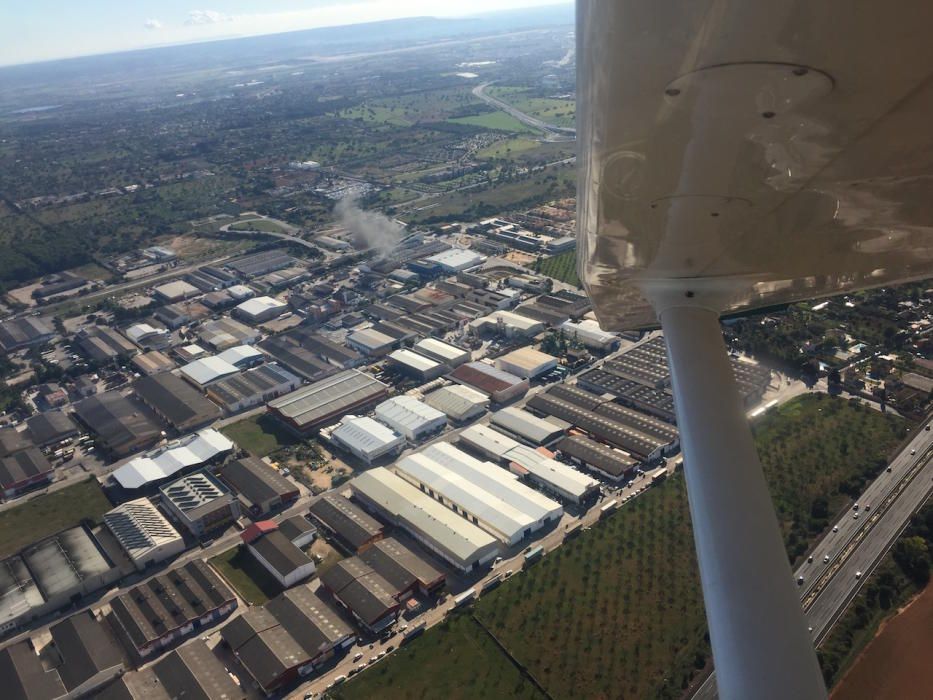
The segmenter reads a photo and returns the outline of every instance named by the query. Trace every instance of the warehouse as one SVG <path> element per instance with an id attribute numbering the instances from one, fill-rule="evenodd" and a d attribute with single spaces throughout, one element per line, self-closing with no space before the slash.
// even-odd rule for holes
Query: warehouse
<path id="1" fill-rule="evenodd" d="M 293 429 L 303 435 L 311 434 L 321 427 L 348 413 L 367 409 L 386 397 L 388 392 L 387 386 L 365 373 L 355 370 L 347 370 L 301 388 L 272 401 L 268 404 L 271 411 Z"/>
<path id="2" fill-rule="evenodd" d="M 314 382 L 336 373 L 337 368 L 308 349 L 303 347 L 296 341 L 284 335 L 271 337 L 260 344 L 261 348 L 270 355 L 280 364 L 311 382 Z"/>
<path id="3" fill-rule="evenodd" d="M 369 464 L 386 456 L 394 457 L 404 449 L 406 443 L 403 437 L 390 428 L 369 417 L 360 417 L 352 415 L 347 415 L 342 420 L 340 424 L 330 432 L 330 438 L 333 442 Z"/>
<path id="4" fill-rule="evenodd" d="M 394 538 L 390 537 L 376 542 L 358 557 L 385 579 L 391 587 L 395 599 L 401 602 L 418 592 L 426 596 L 438 593 L 443 587 L 446 581 L 446 575 L 442 571 Z"/>
<path id="5" fill-rule="evenodd" d="M 147 323 L 138 323 L 130 326 L 124 330 L 125 335 L 134 343 L 144 350 L 157 349 L 161 349 L 170 345 L 172 338 L 171 333 L 163 328 L 157 328 Z"/>
<path id="6" fill-rule="evenodd" d="M 237 598 L 204 560 L 195 559 L 181 566 L 149 579 L 112 599 L 110 603 L 114 620 L 114 626 L 122 643 L 139 659 L 146 659 L 160 653 L 163 649 L 197 633 L 228 615 L 238 606 Z"/>
<path id="7" fill-rule="evenodd" d="M 157 350 L 153 350 L 135 356 L 131 361 L 134 367 L 143 375 L 150 376 L 171 370 L 175 367 L 175 363 L 167 356 L 163 353 Z"/>
<path id="8" fill-rule="evenodd" d="M 558 363 L 557 358 L 529 347 L 523 347 L 503 355 L 495 360 L 497 368 L 522 378 L 533 379 L 557 367 Z"/>
<path id="9" fill-rule="evenodd" d="M 290 267 L 301 266 L 301 261 L 279 248 L 243 256 L 235 260 L 224 263 L 224 266 L 236 271 L 242 276 L 249 278 Z"/>
<path id="10" fill-rule="evenodd" d="M 341 561 L 320 575 L 321 582 L 339 604 L 343 606 L 364 629 L 373 634 L 377 634 L 396 621 L 400 607 L 398 602 L 393 596 L 392 586 L 381 576 L 362 560 L 357 557 L 352 557 Z"/>
<path id="11" fill-rule="evenodd" d="M 458 383 L 467 385 L 487 395 L 495 403 L 506 403 L 522 396 L 528 391 L 529 384 L 527 379 L 523 379 L 483 362 L 470 362 L 459 367 L 450 374 L 449 378 Z"/>
<path id="12" fill-rule="evenodd" d="M 303 382 L 299 377 L 273 363 L 269 363 L 246 371 L 240 374 L 216 381 L 207 387 L 207 396 L 222 407 L 225 414 L 230 415 L 265 403 L 284 394 L 299 388 Z"/>
<path id="13" fill-rule="evenodd" d="M 180 523 L 193 535 L 199 538 L 210 532 L 217 531 L 225 528 L 240 516 L 239 503 L 227 488 L 207 470 L 199 470 L 160 488 L 162 503 L 173 519 Z"/>
<path id="14" fill-rule="evenodd" d="M 38 542 L 22 552 L 22 558 L 34 577 L 36 583 L 44 598 L 52 608 L 60 608 L 115 582 L 123 575 L 106 557 L 88 530 L 80 526 L 64 531 Z"/>
<path id="15" fill-rule="evenodd" d="M 153 290 L 158 300 L 164 303 L 172 303 L 186 299 L 201 293 L 199 289 L 191 284 L 182 280 L 176 280 L 157 286 Z"/>
<path id="16" fill-rule="evenodd" d="M 220 417 L 220 412 L 214 404 L 176 375 L 169 373 L 140 378 L 133 384 L 135 395 L 160 418 L 179 433 L 187 433 L 212 423 Z"/>
<path id="17" fill-rule="evenodd" d="M 620 403 L 657 417 L 666 422 L 674 424 L 676 420 L 672 395 L 666 390 L 661 390 L 646 386 L 596 368 L 583 373 L 578 377 L 577 384 L 587 390 L 601 394 L 610 394 L 616 397 Z"/>
<path id="18" fill-rule="evenodd" d="M 370 357 L 380 357 L 389 353 L 397 346 L 399 341 L 394 337 L 371 328 L 353 332 L 348 335 L 346 339 L 347 345 Z"/>
<path id="19" fill-rule="evenodd" d="M 281 532 L 274 521 L 267 520 L 254 523 L 241 533 L 241 537 L 247 548 L 254 557 L 284 588 L 288 588 L 315 574 L 315 566 L 310 558 Z"/>
<path id="20" fill-rule="evenodd" d="M 431 551 L 464 573 L 474 571 L 493 560 L 500 553 L 497 541 L 491 535 L 458 515 L 397 475 L 384 468 L 379 467 L 368 471 L 354 478 L 350 483 L 354 495 L 369 508 L 378 512 L 389 521 L 406 531 Z"/>
<path id="21" fill-rule="evenodd" d="M 525 476 L 568 501 L 579 504 L 596 497 L 599 492 L 599 482 L 551 458 L 539 451 L 520 444 L 505 454 L 504 458 L 509 464 L 511 470 L 521 476 Z"/>
<path id="22" fill-rule="evenodd" d="M 294 342 L 313 353 L 320 358 L 339 368 L 348 369 L 356 367 L 366 362 L 366 358 L 358 352 L 350 348 L 335 342 L 321 335 L 310 329 L 299 327 L 278 337 Z"/>
<path id="23" fill-rule="evenodd" d="M 384 537 L 384 526 L 343 496 L 336 493 L 326 493 L 310 504 L 309 511 L 311 516 L 336 537 L 340 544 L 350 552 L 360 553 Z"/>
<path id="24" fill-rule="evenodd" d="M 485 333 L 502 335 L 507 338 L 531 338 L 545 330 L 545 323 L 510 311 L 500 309 L 488 315 L 470 322 L 469 327 L 474 333 L 481 334 Z"/>
<path id="25" fill-rule="evenodd" d="M 191 322 L 193 318 L 193 311 L 202 309 L 200 304 L 192 307 L 189 301 L 183 304 L 169 304 L 155 311 L 153 317 L 160 322 L 167 328 L 173 330 Z"/>
<path id="26" fill-rule="evenodd" d="M 87 696 L 125 671 L 123 654 L 109 632 L 105 622 L 96 618 L 92 611 L 86 610 L 72 615 L 53 625 L 48 630 L 52 642 L 41 651 L 44 660 L 57 664 L 49 672 L 58 675 L 68 693 L 68 698 L 79 698 Z"/>
<path id="27" fill-rule="evenodd" d="M 219 319 L 203 323 L 198 330 L 198 336 L 199 340 L 216 352 L 222 351 L 231 347 L 243 344 L 253 344 L 259 340 L 260 332 L 232 319 L 224 317 Z"/>
<path id="28" fill-rule="evenodd" d="M 518 441 L 486 425 L 474 424 L 459 433 L 459 443 L 479 454 L 498 463 L 504 463 L 506 453 L 520 445 Z"/>
<path id="29" fill-rule="evenodd" d="M 411 442 L 418 442 L 443 431 L 447 421 L 446 415 L 440 411 L 410 396 L 402 395 L 390 399 L 377 405 L 375 409 L 375 417 L 380 421 L 402 435 Z"/>
<path id="30" fill-rule="evenodd" d="M 26 420 L 27 433 L 31 442 L 40 447 L 47 447 L 76 436 L 80 433 L 78 427 L 69 415 L 59 410 L 54 410 L 33 416 Z"/>
<path id="31" fill-rule="evenodd" d="M 430 381 L 439 377 L 449 369 L 445 365 L 407 349 L 400 349 L 392 352 L 388 356 L 390 365 L 398 371 L 424 382 Z"/>
<path id="32" fill-rule="evenodd" d="M 416 342 L 413 349 L 420 354 L 450 367 L 455 368 L 471 360 L 471 352 L 461 348 L 434 338 L 428 337 Z"/>
<path id="33" fill-rule="evenodd" d="M 509 407 L 495 412 L 491 415 L 491 422 L 496 428 L 526 444 L 534 446 L 548 446 L 561 438 L 565 433 L 565 428 L 538 417 L 522 409 L 514 407 Z"/>
<path id="34" fill-rule="evenodd" d="M 539 413 L 556 417 L 573 425 L 583 431 L 648 462 L 659 459 L 671 444 L 666 438 L 657 438 L 598 412 L 604 407 L 613 404 L 604 404 L 595 411 L 588 411 L 572 403 L 548 394 L 539 394 L 528 401 L 527 407 Z M 641 416 L 647 420 L 649 416 Z"/>
<path id="35" fill-rule="evenodd" d="M 575 322 L 569 320 L 563 323 L 560 327 L 567 338 L 580 342 L 587 348 L 605 354 L 618 350 L 621 344 L 621 340 L 618 335 L 604 331 L 600 327 L 596 321 L 586 320 Z"/>
<path id="36" fill-rule="evenodd" d="M 34 446 L 28 431 L 20 431 L 13 427 L 0 428 L 0 457 L 9 455 L 15 452 Z"/>
<path id="37" fill-rule="evenodd" d="M 453 273 L 470 269 L 482 264 L 486 259 L 485 257 L 469 250 L 463 249 L 450 249 L 425 258 L 425 259 L 431 263 L 440 267 L 444 272 Z"/>
<path id="38" fill-rule="evenodd" d="M 481 489 L 492 493 L 513 507 L 531 516 L 535 522 L 534 530 L 560 519 L 563 513 L 561 505 L 520 481 L 514 474 L 490 462 L 480 461 L 462 450 L 447 443 L 435 443 L 422 451 L 425 455 L 446 466 Z"/>
<path id="39" fill-rule="evenodd" d="M 40 484 L 45 484 L 53 480 L 54 474 L 54 468 L 40 450 L 36 447 L 28 447 L 0 459 L 0 489 L 4 498 L 8 499 Z"/>
<path id="40" fill-rule="evenodd" d="M 43 344 L 51 340 L 55 335 L 52 329 L 41 319 L 33 317 L 25 317 L 11 320 L 0 323 L 0 349 L 6 352 L 11 352 L 20 348 L 35 345 Z"/>
<path id="41" fill-rule="evenodd" d="M 317 528 L 306 518 L 300 515 L 294 515 L 279 522 L 279 529 L 293 544 L 302 549 L 313 542 L 317 534 Z"/>
<path id="42" fill-rule="evenodd" d="M 253 516 L 261 516 L 290 504 L 297 500 L 299 493 L 298 487 L 278 470 L 252 455 L 241 459 L 230 462 L 220 469 L 220 478 L 235 491 L 243 508 Z"/>
<path id="43" fill-rule="evenodd" d="M 161 428 L 146 409 L 121 395 L 118 391 L 112 391 L 87 398 L 74 405 L 75 417 L 95 434 L 97 445 L 115 457 L 121 457 L 144 449 L 152 445 L 160 439 L 162 434 Z"/>
<path id="44" fill-rule="evenodd" d="M 124 503 L 103 515 L 104 523 L 137 569 L 141 571 L 149 566 L 163 561 L 183 552 L 186 548 L 183 538 L 151 502 L 146 497 Z"/>
<path id="45" fill-rule="evenodd" d="M 492 535 L 506 546 L 513 546 L 532 533 L 536 526 L 535 520 L 529 515 L 514 507 L 494 493 L 483 489 L 448 466 L 423 453 L 415 453 L 400 460 L 392 467 L 395 473 L 422 491 Z"/>
<path id="46" fill-rule="evenodd" d="M 335 608 L 323 599 L 306 584 L 289 589 L 267 603 L 265 607 L 306 652 L 313 666 L 319 666 L 334 656 L 338 650 L 350 646 L 356 639 L 355 632 L 341 617 Z"/>
<path id="47" fill-rule="evenodd" d="M 664 453 L 669 454 L 675 452 L 679 445 L 679 434 L 676 427 L 659 419 L 613 402 L 606 402 L 595 409 L 596 413 L 633 428 L 665 444 Z"/>
<path id="48" fill-rule="evenodd" d="M 563 439 L 556 445 L 556 449 L 560 456 L 579 466 L 595 471 L 600 475 L 615 482 L 630 480 L 635 475 L 639 462 L 626 453 L 602 444 L 580 435 L 572 435 Z"/>
<path id="49" fill-rule="evenodd" d="M 204 390 L 206 386 L 221 379 L 237 374 L 240 370 L 234 365 L 223 359 L 218 355 L 198 359 L 185 365 L 180 368 L 181 375 L 193 385 L 199 389 Z"/>
<path id="50" fill-rule="evenodd" d="M 484 414 L 489 404 L 489 397 L 465 385 L 457 384 L 441 388 L 425 396 L 424 403 L 446 414 L 453 422 L 461 424 L 471 421 Z"/>
<path id="51" fill-rule="evenodd" d="M 610 395 L 598 395 L 583 389 L 576 385 L 566 384 L 558 384 L 548 389 L 547 395 L 562 399 L 589 411 L 595 410 L 599 406 L 612 400 Z"/>
<path id="52" fill-rule="evenodd" d="M 108 326 L 95 326 L 83 328 L 76 334 L 74 341 L 78 348 L 87 358 L 96 362 L 107 362 L 122 357 L 133 356 L 137 351 L 137 347 L 116 331 Z"/>
<path id="53" fill-rule="evenodd" d="M 261 296 L 250 299 L 241 303 L 234 308 L 232 314 L 236 317 L 248 323 L 255 325 L 269 321 L 282 315 L 288 308 L 287 304 L 274 298 L 266 296 Z"/>
<path id="54" fill-rule="evenodd" d="M 114 479 L 124 489 L 135 489 L 144 487 L 170 477 L 180 471 L 206 464 L 223 457 L 232 451 L 235 445 L 221 433 L 213 429 L 208 428 L 170 443 L 158 449 L 131 460 L 111 473 Z"/>
<path id="55" fill-rule="evenodd" d="M 28 621 L 33 620 L 51 609 L 42 595 L 22 557 L 12 556 L 0 561 L 0 634 L 5 633 Z"/>

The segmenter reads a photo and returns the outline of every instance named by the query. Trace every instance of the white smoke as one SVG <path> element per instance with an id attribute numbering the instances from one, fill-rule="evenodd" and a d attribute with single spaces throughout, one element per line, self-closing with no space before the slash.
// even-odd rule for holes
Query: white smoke
<path id="1" fill-rule="evenodd" d="M 342 226 L 349 230 L 353 235 L 357 248 L 373 249 L 382 254 L 388 253 L 396 246 L 402 236 L 403 226 L 379 212 L 365 211 L 359 208 L 355 197 L 346 197 L 338 201 L 334 210 Z"/>

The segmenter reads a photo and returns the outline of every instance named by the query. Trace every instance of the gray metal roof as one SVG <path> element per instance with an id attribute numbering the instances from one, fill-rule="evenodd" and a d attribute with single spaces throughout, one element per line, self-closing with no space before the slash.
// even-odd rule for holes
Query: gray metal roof
<path id="1" fill-rule="evenodd" d="M 396 592 L 393 586 L 359 557 L 350 557 L 339 562 L 320 576 L 321 582 L 362 620 L 370 626 L 398 609 L 398 603 L 393 596 Z"/>
<path id="2" fill-rule="evenodd" d="M 264 535 L 250 543 L 250 546 L 284 578 L 301 567 L 311 563 L 310 558 L 287 537 L 279 531 L 275 530 Z"/>
<path id="3" fill-rule="evenodd" d="M 396 596 L 416 584 L 429 588 L 445 578 L 445 573 L 394 538 L 388 537 L 376 542 L 358 556 L 392 586 Z"/>
<path id="4" fill-rule="evenodd" d="M 325 419 L 329 416 L 346 412 L 363 403 L 374 400 L 387 391 L 387 386 L 370 376 L 356 370 L 347 370 L 301 388 L 284 396 L 269 402 L 269 406 L 300 426 L 311 425 Z"/>
<path id="5" fill-rule="evenodd" d="M 219 409 L 198 391 L 179 377 L 170 373 L 161 373 L 156 375 L 144 377 L 136 381 L 133 386 L 136 395 L 179 431 L 184 431 L 211 422 L 220 417 Z"/>
<path id="6" fill-rule="evenodd" d="M 527 441 L 536 445 L 546 444 L 556 439 L 564 433 L 562 429 L 522 409 L 515 407 L 510 407 L 494 412 L 491 417 L 493 424 Z"/>
<path id="7" fill-rule="evenodd" d="M 223 664 L 206 643 L 200 640 L 195 641 L 177 648 L 153 665 L 152 669 L 170 698 L 201 700 L 240 700 L 246 698 L 246 694 L 231 678 Z"/>
<path id="8" fill-rule="evenodd" d="M 269 500 L 282 497 L 298 491 L 298 487 L 277 470 L 256 457 L 249 456 L 242 459 L 231 462 L 223 466 L 219 476 L 226 482 L 239 494 L 243 496 L 253 504 L 259 505 Z"/>
<path id="9" fill-rule="evenodd" d="M 22 555 L 45 597 L 50 598 L 64 594 L 70 594 L 85 580 L 108 572 L 112 567 L 88 532 L 82 527 L 75 527 L 45 539 L 25 550 Z"/>
<path id="10" fill-rule="evenodd" d="M 384 526 L 346 498 L 336 493 L 326 493 L 310 505 L 309 509 L 310 513 L 332 531 L 347 542 L 355 549 L 372 539 L 378 536 L 383 532 Z"/>
<path id="11" fill-rule="evenodd" d="M 3 689 L 4 698 L 10 700 L 48 700 L 65 696 L 66 690 L 57 672 L 45 670 L 39 657 L 28 640 L 24 640 L 0 650 L 0 685 Z"/>
<path id="12" fill-rule="evenodd" d="M 101 672 L 123 666 L 123 658 L 119 648 L 106 627 L 94 617 L 89 610 L 71 616 L 49 628 L 53 641 L 63 661 L 57 670 L 66 688 L 71 691 Z"/>
<path id="13" fill-rule="evenodd" d="M 205 514 L 230 504 L 235 499 L 230 491 L 215 477 L 208 470 L 200 470 L 187 475 L 175 481 L 160 488 L 162 495 L 191 520 L 197 520 Z"/>

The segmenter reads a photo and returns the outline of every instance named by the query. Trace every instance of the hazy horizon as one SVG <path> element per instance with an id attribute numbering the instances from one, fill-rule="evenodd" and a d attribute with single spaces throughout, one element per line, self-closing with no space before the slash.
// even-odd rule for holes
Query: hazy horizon
<path id="1" fill-rule="evenodd" d="M 0 68 L 140 50 L 279 34 L 310 29 L 346 26 L 417 17 L 463 18 L 503 11 L 569 4 L 568 0 L 473 0 L 468 8 L 444 8 L 426 0 L 400 0 L 390 3 L 383 0 L 316 0 L 301 2 L 297 0 L 272 0 L 260 4 L 249 0 L 227 0 L 221 10 L 191 8 L 189 3 L 178 0 L 141 0 L 129 8 L 112 0 L 89 0 L 85 3 L 59 7 L 49 0 L 38 0 L 26 6 L 0 8 Z"/>

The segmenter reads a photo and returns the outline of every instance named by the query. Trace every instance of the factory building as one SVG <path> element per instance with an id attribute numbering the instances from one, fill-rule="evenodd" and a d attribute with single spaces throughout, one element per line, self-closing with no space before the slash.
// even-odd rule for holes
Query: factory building
<path id="1" fill-rule="evenodd" d="M 365 410 L 388 396 L 388 387 L 367 374 L 354 370 L 347 370 L 301 388 L 272 401 L 268 405 L 272 413 L 301 435 L 309 435 L 341 416 L 352 412 Z"/>
<path id="2" fill-rule="evenodd" d="M 394 538 L 390 537 L 376 542 L 358 556 L 391 585 L 393 596 L 397 601 L 402 602 L 418 592 L 426 596 L 436 594 L 442 589 L 446 581 L 446 575 L 442 571 Z"/>
<path id="3" fill-rule="evenodd" d="M 176 280 L 157 286 L 152 290 L 158 300 L 164 303 L 174 303 L 191 297 L 201 293 L 199 289 L 191 284 L 182 280 Z"/>
<path id="4" fill-rule="evenodd" d="M 40 652 L 44 662 L 53 666 L 48 672 L 59 678 L 67 693 L 57 697 L 68 698 L 81 698 L 89 695 L 121 674 L 125 669 L 124 658 L 117 644 L 109 633 L 105 622 L 97 619 L 91 611 L 87 610 L 70 616 L 51 626 L 48 631 L 52 641 Z M 5 698 L 10 690 L 16 697 L 16 690 L 6 685 Z"/>
<path id="5" fill-rule="evenodd" d="M 455 368 L 471 360 L 471 352 L 467 350 L 442 341 L 432 337 L 428 337 L 421 340 L 414 344 L 413 349 L 418 353 L 424 356 L 432 359 L 451 368 Z"/>
<path id="6" fill-rule="evenodd" d="M 27 433 L 31 442 L 39 447 L 48 447 L 79 435 L 79 430 L 77 425 L 68 414 L 58 410 L 54 410 L 33 416 L 26 420 Z"/>
<path id="7" fill-rule="evenodd" d="M 386 355 L 398 346 L 399 341 L 394 337 L 371 328 L 368 328 L 348 334 L 346 341 L 349 346 L 369 357 L 380 357 Z"/>
<path id="8" fill-rule="evenodd" d="M 248 457 L 230 462 L 223 466 L 220 471 L 220 478 L 235 491 L 243 509 L 253 517 L 262 516 L 291 504 L 299 497 L 299 488 L 278 470 L 254 456 Z"/>
<path id="9" fill-rule="evenodd" d="M 187 433 L 212 423 L 220 417 L 220 412 L 214 404 L 176 375 L 169 373 L 155 375 L 141 378 L 132 385 L 137 398 L 152 410 L 155 414 L 179 433 Z"/>
<path id="10" fill-rule="evenodd" d="M 520 444 L 505 454 L 505 458 L 513 472 L 527 478 L 569 502 L 580 504 L 597 497 L 599 489 L 599 482 L 555 460 L 542 452 Z"/>
<path id="11" fill-rule="evenodd" d="M 53 606 L 47 604 L 33 577 L 21 556 L 12 556 L 0 561 L 0 635 L 5 633 L 52 610 Z"/>
<path id="12" fill-rule="evenodd" d="M 147 323 L 138 323 L 130 326 L 124 330 L 125 335 L 134 343 L 144 350 L 159 349 L 165 348 L 171 344 L 171 335 L 165 328 L 157 328 Z"/>
<path id="13" fill-rule="evenodd" d="M 377 634 L 396 621 L 400 607 L 398 602 L 393 596 L 392 586 L 381 576 L 362 560 L 356 557 L 342 560 L 320 575 L 321 582 L 339 604 L 345 608 L 362 627 L 372 634 Z"/>
<path id="14" fill-rule="evenodd" d="M 183 552 L 186 548 L 183 538 L 154 505 L 146 498 L 140 498 L 120 505 L 103 516 L 104 523 L 135 567 L 141 571 L 149 566 L 163 561 Z"/>
<path id="15" fill-rule="evenodd" d="M 98 446 L 115 457 L 122 457 L 150 447 L 162 437 L 162 430 L 152 415 L 140 405 L 125 397 L 118 391 L 110 391 L 87 398 L 74 405 L 74 413 L 78 420 L 94 434 Z"/>
<path id="16" fill-rule="evenodd" d="M 120 640 L 136 659 L 144 660 L 157 655 L 167 647 L 192 636 L 230 614 L 238 605 L 236 596 L 207 563 L 199 559 L 195 559 L 181 566 L 151 578 L 112 599 L 110 603 L 116 631 Z"/>
<path id="17" fill-rule="evenodd" d="M 422 382 L 427 382 L 437 378 L 446 372 L 448 368 L 444 365 L 434 360 L 407 349 L 399 349 L 388 354 L 389 364 L 401 372 L 417 379 Z"/>
<path id="18" fill-rule="evenodd" d="M 621 340 L 619 336 L 602 330 L 596 321 L 584 320 L 577 322 L 568 320 L 561 324 L 560 328 L 568 339 L 580 341 L 586 348 L 605 354 L 618 350 L 621 345 Z"/>
<path id="19" fill-rule="evenodd" d="M 450 386 L 444 387 L 428 394 L 423 400 L 426 404 L 443 412 L 455 423 L 467 423 L 484 414 L 489 404 L 488 396 L 465 385 L 457 384 Z"/>
<path id="20" fill-rule="evenodd" d="M 201 358 L 182 366 L 180 370 L 182 376 L 198 389 L 203 390 L 210 384 L 219 380 L 239 373 L 240 369 L 217 355 Z"/>
<path id="21" fill-rule="evenodd" d="M 480 265 L 485 262 L 486 258 L 472 251 L 464 249 L 450 249 L 425 258 L 426 261 L 441 268 L 441 270 L 447 273 L 454 273 L 471 269 Z"/>
<path id="22" fill-rule="evenodd" d="M 198 338 L 206 346 L 217 352 L 242 344 L 252 345 L 260 339 L 260 332 L 232 319 L 224 317 L 219 319 L 203 323 L 198 330 Z"/>
<path id="23" fill-rule="evenodd" d="M 342 546 L 351 552 L 361 553 L 384 537 L 384 526 L 342 495 L 335 493 L 326 493 L 310 504 L 309 513 L 326 530 L 333 534 Z"/>
<path id="24" fill-rule="evenodd" d="M 533 379 L 557 367 L 558 363 L 557 358 L 529 347 L 523 347 L 503 355 L 495 360 L 497 368 L 522 378 Z"/>
<path id="25" fill-rule="evenodd" d="M 501 309 L 470 322 L 469 327 L 473 332 L 479 335 L 486 334 L 496 334 L 508 338 L 531 338 L 545 330 L 545 323 L 507 310 Z"/>
<path id="26" fill-rule="evenodd" d="M 55 335 L 53 330 L 41 319 L 33 317 L 24 317 L 26 318 L 13 319 L 0 323 L 0 348 L 5 352 L 11 352 L 20 348 L 35 345 L 41 345 L 51 340 Z"/>
<path id="27" fill-rule="evenodd" d="M 114 471 L 112 475 L 115 481 L 125 489 L 138 489 L 170 477 L 179 472 L 206 464 L 224 457 L 234 449 L 235 445 L 220 432 L 209 428 L 185 437 L 130 461 Z"/>
<path id="28" fill-rule="evenodd" d="M 496 368 L 489 364 L 477 361 L 464 364 L 459 367 L 450 374 L 449 378 L 457 383 L 465 385 L 485 394 L 495 403 L 506 403 L 522 396 L 526 393 L 529 387 L 528 380 Z"/>
<path id="29" fill-rule="evenodd" d="M 635 476 L 639 462 L 626 453 L 580 435 L 571 435 L 558 442 L 555 448 L 560 457 L 567 460 L 576 465 L 596 472 L 601 476 L 617 483 L 623 481 L 629 480 Z"/>
<path id="30" fill-rule="evenodd" d="M 514 407 L 508 407 L 492 413 L 491 422 L 496 428 L 526 444 L 533 446 L 549 446 L 565 435 L 565 427 L 538 417 L 531 413 L 522 409 Z"/>
<path id="31" fill-rule="evenodd" d="M 174 361 L 162 352 L 154 350 L 143 353 L 132 357 L 131 363 L 140 373 L 146 376 L 150 376 L 172 370 L 175 366 Z"/>
<path id="32" fill-rule="evenodd" d="M 223 379 L 210 384 L 206 389 L 208 397 L 220 406 L 226 415 L 234 414 L 265 403 L 284 394 L 298 389 L 303 381 L 297 376 L 273 363 L 269 363 Z"/>
<path id="33" fill-rule="evenodd" d="M 288 588 L 315 574 L 315 566 L 312 560 L 286 536 L 278 530 L 278 526 L 273 520 L 255 522 L 240 534 L 245 545 L 254 558 L 274 577 L 283 588 Z"/>
<path id="34" fill-rule="evenodd" d="M 319 666 L 331 658 L 341 649 L 350 646 L 356 639 L 356 635 L 352 628 L 341 618 L 336 609 L 323 599 L 307 585 L 302 585 L 287 590 L 266 604 L 266 608 L 307 653 L 312 665 Z"/>
<path id="35" fill-rule="evenodd" d="M 279 523 L 279 529 L 296 547 L 303 548 L 312 543 L 317 535 L 317 528 L 306 518 L 300 515 L 296 515 L 285 519 Z"/>
<path id="36" fill-rule="evenodd" d="M 288 308 L 287 304 L 274 298 L 266 296 L 262 296 L 249 299 L 234 307 L 232 315 L 252 325 L 257 325 L 269 321 L 282 315 Z"/>
<path id="37" fill-rule="evenodd" d="M 404 448 L 406 443 L 404 437 L 390 428 L 375 420 L 366 416 L 360 417 L 348 414 L 330 433 L 330 438 L 333 443 L 346 450 L 368 464 L 385 457 L 398 455 Z"/>
<path id="38" fill-rule="evenodd" d="M 284 335 L 271 337 L 260 344 L 261 348 L 276 360 L 280 364 L 309 381 L 314 382 L 336 373 L 338 369 L 323 358 Z"/>
<path id="39" fill-rule="evenodd" d="M 410 396 L 401 395 L 387 400 L 376 406 L 374 417 L 412 442 L 417 442 L 442 432 L 447 422 L 447 418 L 444 413 Z"/>
<path id="40" fill-rule="evenodd" d="M 94 325 L 81 330 L 75 335 L 74 342 L 80 351 L 87 357 L 96 362 L 107 362 L 122 357 L 128 357 L 134 355 L 137 351 L 136 346 L 109 326 L 100 326 Z"/>
<path id="41" fill-rule="evenodd" d="M 594 368 L 579 375 L 577 385 L 591 392 L 603 395 L 611 395 L 620 403 L 657 417 L 664 421 L 672 424 L 676 423 L 676 418 L 672 394 L 668 393 L 669 390 L 659 390 L 621 377 L 598 368 Z"/>
<path id="42" fill-rule="evenodd" d="M 495 538 L 474 524 L 468 521 L 389 470 L 380 467 L 368 471 L 354 478 L 350 483 L 354 495 L 367 507 L 377 512 L 388 521 L 403 529 L 428 549 L 457 569 L 465 573 L 475 570 L 493 560 L 499 552 L 499 547 Z"/>
<path id="43" fill-rule="evenodd" d="M 160 488 L 162 503 L 171 516 L 193 535 L 199 538 L 210 532 L 225 528 L 240 516 L 239 503 L 230 491 L 219 480 L 206 470 L 199 470 Z"/>
<path id="44" fill-rule="evenodd" d="M 54 468 L 42 452 L 36 447 L 30 446 L 0 459 L 0 489 L 4 498 L 9 499 L 29 489 L 52 481 L 54 474 Z"/>

